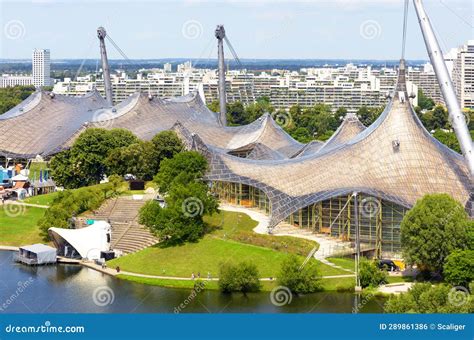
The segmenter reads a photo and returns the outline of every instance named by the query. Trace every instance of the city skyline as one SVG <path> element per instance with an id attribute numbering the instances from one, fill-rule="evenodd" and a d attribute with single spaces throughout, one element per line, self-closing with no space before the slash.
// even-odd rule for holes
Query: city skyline
<path id="1" fill-rule="evenodd" d="M 74 1 L 66 3 L 52 0 L 36 1 L 14 1 L 4 0 L 0 2 L 3 14 L 0 20 L 3 29 L 0 50 L 0 59 L 27 59 L 33 48 L 49 48 L 52 52 L 52 59 L 95 59 L 98 55 L 97 27 L 103 25 L 110 35 L 130 59 L 199 58 L 216 58 L 214 31 L 216 24 L 224 24 L 228 35 L 239 57 L 247 59 L 354 59 L 397 60 L 401 53 L 403 1 L 395 0 L 358 2 L 356 7 L 348 0 L 328 1 L 257 1 L 253 3 L 246 1 L 142 1 L 131 4 L 121 1 Z M 455 0 L 448 3 L 441 1 L 426 1 L 426 6 L 439 36 L 444 52 L 463 43 L 471 37 L 472 20 L 466 13 L 472 13 L 472 4 L 466 0 Z M 427 55 L 413 9 L 410 3 L 406 59 L 427 60 Z M 109 58 L 120 59 L 120 53 L 109 47 Z M 226 56 L 231 57 L 227 49 Z"/>

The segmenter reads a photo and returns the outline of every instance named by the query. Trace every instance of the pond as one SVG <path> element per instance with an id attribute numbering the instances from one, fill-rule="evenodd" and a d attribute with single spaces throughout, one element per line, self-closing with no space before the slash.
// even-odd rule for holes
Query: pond
<path id="1" fill-rule="evenodd" d="M 278 306 L 272 303 L 269 292 L 242 294 L 223 294 L 217 291 L 203 290 L 195 295 L 191 289 L 178 289 L 159 287 L 135 283 L 117 279 L 82 266 L 61 264 L 45 266 L 30 267 L 12 262 L 13 252 L 0 251 L 0 313 L 173 313 L 177 312 L 192 313 L 351 313 L 354 306 L 359 305 L 362 313 L 382 313 L 385 299 L 377 297 L 366 301 L 359 296 L 349 292 L 323 292 L 301 296 L 292 296 L 291 302 Z M 283 296 L 283 300 L 288 301 L 288 296 Z"/>

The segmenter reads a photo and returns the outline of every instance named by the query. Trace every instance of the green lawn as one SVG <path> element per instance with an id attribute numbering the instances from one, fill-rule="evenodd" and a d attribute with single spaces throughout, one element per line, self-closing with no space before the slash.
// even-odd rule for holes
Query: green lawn
<path id="1" fill-rule="evenodd" d="M 21 213 L 17 216 L 9 216 L 5 207 L 0 207 L 0 245 L 16 246 L 25 245 L 42 242 L 37 225 L 38 220 L 42 217 L 46 210 L 42 208 L 26 207 L 21 207 Z"/>
<path id="2" fill-rule="evenodd" d="M 58 194 L 58 192 L 55 192 L 47 194 L 34 196 L 25 199 L 24 202 L 26 203 L 44 205 L 50 205 L 51 203 Z"/>
<path id="3" fill-rule="evenodd" d="M 187 243 L 181 246 L 165 247 L 155 246 L 108 262 L 109 267 L 119 266 L 124 271 L 153 275 L 187 277 L 191 277 L 191 274 L 200 272 L 202 277 L 206 277 L 209 271 L 214 278 L 218 275 L 219 264 L 229 261 L 234 262 L 249 261 L 257 265 L 261 277 L 275 277 L 279 273 L 281 262 L 290 255 L 285 247 L 279 251 L 272 249 L 271 244 L 267 247 L 235 241 L 232 235 L 251 230 L 257 224 L 247 215 L 234 212 L 222 212 L 217 216 L 206 219 L 214 231 L 207 235 L 197 243 Z M 321 276 L 347 274 L 347 272 L 319 263 Z M 281 242 L 278 236 L 270 236 L 264 241 Z M 263 241 L 257 237 L 259 243 Z M 256 235 L 265 237 L 266 235 Z"/>
<path id="4" fill-rule="evenodd" d="M 354 259 L 343 257 L 345 258 L 327 258 L 328 261 L 333 263 L 343 268 L 353 271 L 355 270 L 355 261 Z"/>
<path id="5" fill-rule="evenodd" d="M 219 214 L 215 214 L 211 216 L 205 216 L 204 219 L 213 229 L 212 236 L 225 240 L 230 239 L 238 242 L 260 246 L 287 253 L 292 253 L 306 257 L 309 252 L 314 248 L 319 246 L 317 242 L 309 240 L 287 236 L 280 236 L 257 234 L 252 230 L 259 224 L 247 215 L 243 213 L 221 211 Z"/>

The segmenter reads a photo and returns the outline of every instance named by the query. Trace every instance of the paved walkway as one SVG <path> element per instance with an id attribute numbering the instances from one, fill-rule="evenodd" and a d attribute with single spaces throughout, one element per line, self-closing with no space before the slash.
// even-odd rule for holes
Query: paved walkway
<path id="1" fill-rule="evenodd" d="M 5 200 L 4 203 L 6 205 L 18 205 L 22 206 L 35 207 L 40 208 L 47 209 L 51 206 L 46 205 L 42 205 L 36 204 L 27 203 L 19 201 L 15 201 Z"/>
<path id="2" fill-rule="evenodd" d="M 188 281 L 197 280 L 190 277 L 163 276 L 161 275 L 153 275 L 137 273 L 125 271 L 122 270 L 118 273 L 115 268 L 101 268 L 103 267 L 94 263 L 95 262 L 82 261 L 81 264 L 87 267 L 112 276 L 120 275 L 121 274 L 135 277 L 139 277 L 156 279 L 177 280 L 184 281 Z M 339 275 L 323 276 L 320 278 L 327 279 L 333 279 L 351 277 L 355 275 Z M 203 277 L 200 279 L 211 281 L 218 281 L 218 278 L 214 277 L 208 279 L 207 277 Z M 273 281 L 276 279 L 266 277 L 268 278 L 260 278 L 260 281 Z"/>
<path id="3" fill-rule="evenodd" d="M 399 283 L 396 283 L 388 284 L 380 286 L 377 290 L 382 293 L 391 294 L 398 294 L 407 292 L 414 284 L 415 283 L 409 282 L 403 282 Z"/>

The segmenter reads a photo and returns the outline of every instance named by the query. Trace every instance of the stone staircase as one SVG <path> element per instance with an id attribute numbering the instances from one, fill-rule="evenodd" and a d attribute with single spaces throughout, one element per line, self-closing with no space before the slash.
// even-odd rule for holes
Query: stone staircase
<path id="1" fill-rule="evenodd" d="M 111 225 L 112 229 L 111 248 L 119 250 L 126 254 L 132 253 L 153 245 L 159 241 L 151 233 L 148 229 L 138 223 L 139 210 L 146 202 L 146 198 L 136 199 L 131 196 L 123 196 L 108 200 L 96 211 L 86 217 L 91 219 L 108 221 Z"/>

